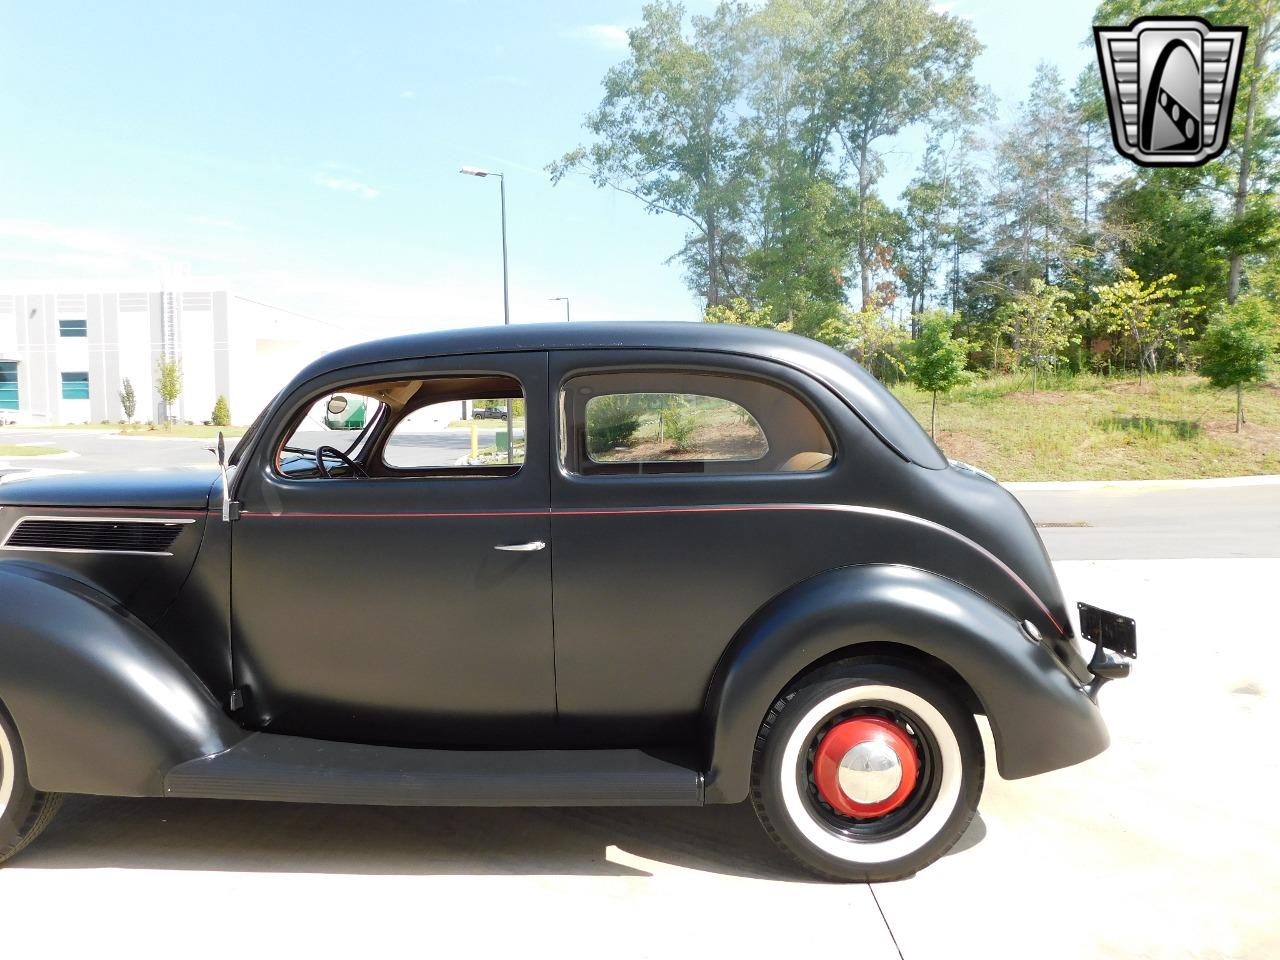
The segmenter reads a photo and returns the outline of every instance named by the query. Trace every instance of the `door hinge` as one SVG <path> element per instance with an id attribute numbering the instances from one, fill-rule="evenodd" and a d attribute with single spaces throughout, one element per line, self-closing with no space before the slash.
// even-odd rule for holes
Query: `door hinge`
<path id="1" fill-rule="evenodd" d="M 232 713 L 240 710 L 244 707 L 245 701 L 244 692 L 244 688 L 236 688 L 231 691 L 229 698 L 229 708 Z"/>
<path id="2" fill-rule="evenodd" d="M 223 522 L 235 521 L 240 519 L 242 514 L 242 504 L 238 501 L 228 500 L 223 502 L 222 515 Z"/>

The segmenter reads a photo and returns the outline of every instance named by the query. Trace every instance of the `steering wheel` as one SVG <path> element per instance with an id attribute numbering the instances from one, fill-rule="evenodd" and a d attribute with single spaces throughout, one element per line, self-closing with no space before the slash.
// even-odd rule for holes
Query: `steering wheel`
<path id="1" fill-rule="evenodd" d="M 358 477 L 368 479 L 369 475 L 363 468 L 346 454 L 332 446 L 323 445 L 315 449 L 317 469 L 324 478 L 333 478 L 325 463 L 325 455 L 330 454 L 351 468 Z"/>

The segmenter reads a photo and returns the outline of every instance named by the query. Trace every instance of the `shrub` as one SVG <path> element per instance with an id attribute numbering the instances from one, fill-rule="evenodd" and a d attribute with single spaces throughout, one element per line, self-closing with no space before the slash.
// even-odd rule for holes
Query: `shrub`
<path id="1" fill-rule="evenodd" d="M 219 395 L 215 403 L 211 417 L 211 421 L 212 425 L 223 427 L 229 427 L 231 424 L 231 415 L 228 401 L 225 396 Z"/>
<path id="2" fill-rule="evenodd" d="M 663 409 L 662 414 L 663 434 L 665 439 L 674 444 L 677 449 L 685 449 L 692 437 L 696 424 L 694 417 L 678 401 Z"/>
<path id="3" fill-rule="evenodd" d="M 623 395 L 613 395 L 596 398 L 590 402 L 590 414 L 588 418 L 587 445 L 589 455 L 606 453 L 616 447 L 628 445 L 632 440 L 640 425 L 639 411 L 633 398 Z"/>

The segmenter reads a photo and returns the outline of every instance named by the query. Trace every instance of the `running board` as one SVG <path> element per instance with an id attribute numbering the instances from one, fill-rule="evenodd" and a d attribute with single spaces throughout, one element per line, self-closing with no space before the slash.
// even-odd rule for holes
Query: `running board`
<path id="1" fill-rule="evenodd" d="M 703 803 L 703 774 L 636 750 L 455 751 L 360 745 L 255 732 L 224 753 L 181 763 L 165 776 L 165 795 L 171 797 L 394 806 L 687 806 Z"/>

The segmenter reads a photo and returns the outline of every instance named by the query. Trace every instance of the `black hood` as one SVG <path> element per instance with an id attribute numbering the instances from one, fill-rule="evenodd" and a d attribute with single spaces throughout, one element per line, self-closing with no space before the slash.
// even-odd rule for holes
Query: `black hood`
<path id="1" fill-rule="evenodd" d="M 203 510 L 208 507 L 211 489 L 219 476 L 218 469 L 181 470 L 47 475 L 13 480 L 0 485 L 0 505 L 84 508 L 101 507 Z"/>

